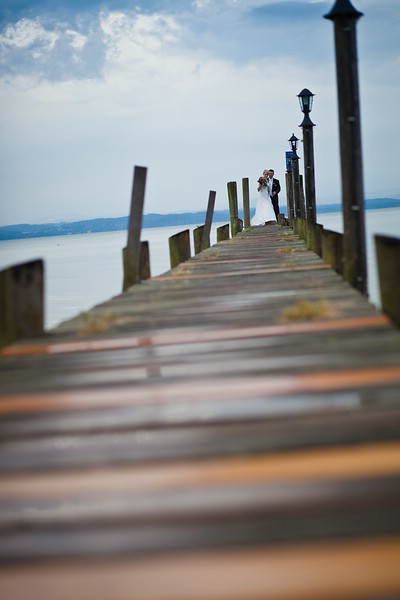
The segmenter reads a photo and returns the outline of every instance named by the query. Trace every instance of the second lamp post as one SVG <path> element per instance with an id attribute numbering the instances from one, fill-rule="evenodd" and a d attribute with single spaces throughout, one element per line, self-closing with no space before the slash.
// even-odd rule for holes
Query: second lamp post
<path id="1" fill-rule="evenodd" d="M 305 182 L 306 215 L 308 223 L 316 224 L 315 180 L 314 159 L 313 132 L 314 124 L 309 117 L 309 113 L 311 112 L 314 94 L 305 87 L 298 95 L 301 110 L 305 114 L 301 126 L 303 131 L 304 172 Z"/>

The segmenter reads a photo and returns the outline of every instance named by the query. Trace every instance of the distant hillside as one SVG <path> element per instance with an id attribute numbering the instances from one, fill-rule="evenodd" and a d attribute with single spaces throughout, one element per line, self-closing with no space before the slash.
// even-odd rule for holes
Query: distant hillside
<path id="1" fill-rule="evenodd" d="M 68 235 L 116 231 L 126 230 L 128 226 L 128 217 L 120 217 L 116 218 L 102 218 L 72 222 L 66 222 L 47 224 L 19 224 L 0 227 L 0 240 L 5 240 Z M 200 225 L 205 223 L 206 211 L 195 212 L 163 214 L 151 213 L 143 216 L 143 228 L 195 224 Z M 366 200 L 366 209 L 371 210 L 376 209 L 400 207 L 400 199 L 381 198 Z M 335 204 L 319 205 L 317 209 L 318 213 L 341 212 L 341 204 Z M 229 210 L 216 210 L 212 221 L 217 222 L 229 222 Z M 286 212 L 285 207 L 281 206 L 281 210 Z M 240 210 L 239 215 L 242 219 L 243 215 Z"/>

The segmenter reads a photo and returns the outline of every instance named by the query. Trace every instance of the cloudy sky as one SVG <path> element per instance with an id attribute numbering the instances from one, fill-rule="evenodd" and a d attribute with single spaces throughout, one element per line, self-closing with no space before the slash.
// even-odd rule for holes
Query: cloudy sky
<path id="1" fill-rule="evenodd" d="M 134 165 L 148 167 L 145 213 L 205 210 L 210 189 L 217 192 L 216 209 L 228 208 L 226 182 L 250 177 L 252 197 L 256 197 L 256 180 L 263 168 L 275 168 L 276 176 L 284 183 L 285 155 L 292 132 L 301 138 L 301 114 L 296 96 L 305 86 L 315 94 L 313 109 L 317 204 L 340 201 L 337 105 L 332 22 L 323 18 L 335 2 L 312 0 L 287 1 L 249 0 L 1 0 L 0 19 L 0 225 L 128 215 Z M 354 6 L 365 14 L 357 23 L 365 194 L 367 198 L 400 197 L 399 152 L 400 62 L 400 0 L 354 0 Z"/>

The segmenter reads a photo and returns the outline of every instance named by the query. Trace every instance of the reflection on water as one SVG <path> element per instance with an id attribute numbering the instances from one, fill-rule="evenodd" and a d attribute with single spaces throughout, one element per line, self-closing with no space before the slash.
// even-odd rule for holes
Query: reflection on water
<path id="1" fill-rule="evenodd" d="M 126 245 L 127 231 L 112 232 L 6 241 L 0 241 L 0 268 L 26 261 L 41 258 L 45 259 L 46 303 L 46 327 L 49 328 L 121 293 L 123 273 L 122 262 L 122 248 Z M 369 299 L 378 306 L 380 301 L 374 243 L 374 235 L 379 234 L 399 236 L 400 228 L 400 208 L 366 211 Z M 189 229 L 193 253 L 193 229 L 201 223 L 191 225 L 143 229 L 142 239 L 149 242 L 150 252 L 151 273 L 154 277 L 170 269 L 169 257 L 168 238 L 185 229 Z M 321 213 L 316 220 L 327 229 L 343 232 L 341 213 Z M 216 243 L 216 228 L 225 223 L 217 223 L 212 226 L 211 237 L 211 244 Z"/>

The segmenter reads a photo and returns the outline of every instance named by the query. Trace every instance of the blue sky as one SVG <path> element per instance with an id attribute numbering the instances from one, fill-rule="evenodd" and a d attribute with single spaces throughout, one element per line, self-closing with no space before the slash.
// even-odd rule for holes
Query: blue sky
<path id="1" fill-rule="evenodd" d="M 216 209 L 228 208 L 226 182 L 236 180 L 240 190 L 242 177 L 250 177 L 252 199 L 256 200 L 256 180 L 263 169 L 272 167 L 284 185 L 285 155 L 292 132 L 301 138 L 301 114 L 296 96 L 305 86 L 315 94 L 313 109 L 317 204 L 341 201 L 335 64 L 332 22 L 323 18 L 335 2 L 314 1 L 222 0 L 89 0 L 1 0 L 0 19 L 0 225 L 128 215 L 134 164 L 148 167 L 145 213 L 205 210 L 210 189 L 217 191 Z M 400 91 L 400 7 L 399 0 L 354 0 L 354 6 L 364 13 L 357 26 L 361 103 L 365 197 L 400 197 L 398 150 Z"/>

